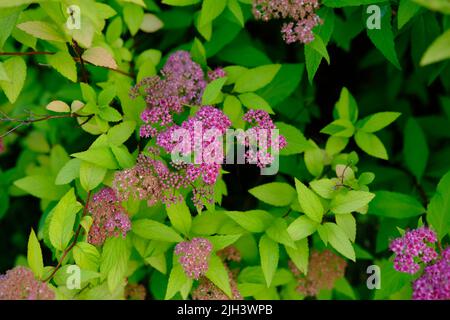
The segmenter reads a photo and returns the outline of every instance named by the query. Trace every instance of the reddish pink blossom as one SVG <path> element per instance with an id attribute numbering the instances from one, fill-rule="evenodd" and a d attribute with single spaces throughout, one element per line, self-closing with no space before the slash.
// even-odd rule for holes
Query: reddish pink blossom
<path id="1" fill-rule="evenodd" d="M 89 243 L 96 245 L 102 245 L 108 237 L 117 237 L 121 235 L 125 237 L 127 233 L 131 228 L 131 223 L 128 215 L 119 202 L 114 190 L 110 188 L 104 188 L 94 195 L 94 196 L 88 207 L 88 211 L 92 214 L 93 222 L 89 232 L 88 239 Z"/>
<path id="2" fill-rule="evenodd" d="M 30 269 L 20 266 L 19 266 L 7 271 L 5 275 L 0 275 L 0 300 L 55 300 L 55 293 L 49 288 L 47 284 L 36 279 L 33 273 Z"/>

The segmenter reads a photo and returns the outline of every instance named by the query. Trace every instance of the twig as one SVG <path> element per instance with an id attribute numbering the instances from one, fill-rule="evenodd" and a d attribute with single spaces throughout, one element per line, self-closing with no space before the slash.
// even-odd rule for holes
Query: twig
<path id="1" fill-rule="evenodd" d="M 74 240 L 64 251 L 57 265 L 50 275 L 45 279 L 44 278 L 43 282 L 47 282 L 52 279 L 52 278 L 60 268 L 63 262 L 67 255 L 73 248 L 77 243 L 79 235 L 80 235 L 82 228 L 81 220 L 80 223 L 76 231 L 74 236 Z M 83 210 L 82 217 L 80 218 L 83 218 L 87 213 L 88 208 L 91 197 L 91 191 L 89 191 L 87 197 L 86 203 Z"/>
<path id="2" fill-rule="evenodd" d="M 56 52 L 38 51 L 33 51 L 31 52 L 0 52 L 0 56 L 22 56 L 39 55 L 54 55 L 55 53 Z"/>
<path id="3" fill-rule="evenodd" d="M 80 51 L 81 51 L 81 49 L 78 44 L 74 39 L 72 42 L 72 47 L 74 51 L 78 58 L 81 65 L 82 78 L 82 82 L 87 83 L 88 83 L 88 75 L 87 71 L 85 67 L 85 64 Z"/>
<path id="4" fill-rule="evenodd" d="M 88 121 L 92 118 L 93 115 L 81 115 L 74 113 L 59 115 L 49 115 L 34 119 L 30 118 L 26 119 L 19 119 L 11 118 L 7 115 L 3 113 L 5 117 L 6 118 L 0 118 L 0 122 L 18 122 L 20 123 L 16 126 L 12 128 L 5 133 L 1 135 L 0 134 L 0 138 L 2 138 L 17 130 L 19 128 L 25 125 L 28 125 L 32 123 L 50 120 L 52 119 L 71 118 L 84 117 L 88 118 L 87 122 Z"/>
<path id="5" fill-rule="evenodd" d="M 93 65 L 94 66 L 99 67 L 110 70 L 111 71 L 116 72 L 123 75 L 127 76 L 133 79 L 134 79 L 135 75 L 122 70 L 116 69 L 109 67 L 96 65 L 88 61 L 84 61 L 85 64 Z M 77 63 L 81 63 L 81 60 L 77 57 L 74 58 L 74 59 Z"/>

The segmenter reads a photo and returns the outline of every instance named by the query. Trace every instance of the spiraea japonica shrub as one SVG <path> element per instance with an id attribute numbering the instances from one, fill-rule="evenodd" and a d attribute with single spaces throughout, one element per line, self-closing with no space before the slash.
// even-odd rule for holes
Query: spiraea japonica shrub
<path id="1" fill-rule="evenodd" d="M 401 0 L 110 0 L 49 1 L 0 0 L 0 278 L 0 299 L 190 299 L 194 300 L 291 299 L 405 299 L 450 300 L 450 260 L 448 243 L 450 228 L 450 100 L 448 96 L 450 85 L 450 8 L 447 1 Z"/>

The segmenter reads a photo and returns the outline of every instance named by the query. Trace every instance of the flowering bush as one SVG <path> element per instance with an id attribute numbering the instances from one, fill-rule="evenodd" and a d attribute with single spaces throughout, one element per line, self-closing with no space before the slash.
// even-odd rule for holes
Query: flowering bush
<path id="1" fill-rule="evenodd" d="M 120 1 L 98 0 L 68 1 L 2 0 L 0 8 L 0 299 L 66 300 L 75 299 L 181 299 L 202 300 L 403 299 L 450 300 L 450 143 L 448 130 L 450 118 L 450 58 L 449 7 L 446 1 L 402 0 L 136 0 Z"/>

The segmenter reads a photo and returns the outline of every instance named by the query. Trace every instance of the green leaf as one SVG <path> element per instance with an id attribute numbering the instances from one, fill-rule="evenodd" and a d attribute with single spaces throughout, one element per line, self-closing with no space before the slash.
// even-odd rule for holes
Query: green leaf
<path id="1" fill-rule="evenodd" d="M 367 29 L 367 34 L 370 39 L 375 46 L 395 67 L 401 70 L 401 66 L 400 65 L 395 47 L 394 34 L 392 30 L 391 21 L 391 9 L 390 5 L 382 5 L 381 8 L 381 23 L 380 21 L 381 29 Z"/>
<path id="2" fill-rule="evenodd" d="M 304 50 L 305 59 L 309 82 L 312 83 L 315 75 L 322 61 L 323 57 L 327 57 L 328 53 L 326 50 L 326 46 L 329 42 L 333 33 L 334 28 L 335 24 L 335 16 L 333 10 L 325 7 L 322 7 L 318 14 L 322 18 L 323 23 L 319 25 L 314 28 L 314 35 L 320 37 L 320 40 L 318 40 L 312 45 L 316 47 L 316 49 L 309 45 L 305 45 Z M 322 45 L 320 42 L 323 42 L 323 48 L 318 47 Z M 330 62 L 328 57 L 328 59 L 328 65 Z"/>
<path id="3" fill-rule="evenodd" d="M 273 221 L 273 222 L 270 227 L 266 230 L 266 234 L 273 240 L 281 244 L 283 244 L 289 247 L 295 248 L 295 244 L 289 233 L 288 233 L 286 221 L 282 218 L 278 218 Z"/>
<path id="4" fill-rule="evenodd" d="M 107 87 L 99 93 L 98 98 L 98 103 L 100 106 L 104 106 L 108 105 L 113 101 L 117 94 L 117 90 L 116 90 L 115 86 L 109 86 Z"/>
<path id="5" fill-rule="evenodd" d="M 251 69 L 244 71 L 241 75 L 237 80 L 234 89 L 237 93 L 252 92 L 264 87 L 270 83 L 274 78 L 277 73 L 280 69 L 281 65 L 277 64 L 270 65 L 261 66 Z"/>
<path id="6" fill-rule="evenodd" d="M 136 127 L 136 122 L 132 121 L 125 121 L 113 127 L 107 132 L 108 141 L 110 144 L 118 146 L 122 144 L 128 140 L 130 138 L 134 131 Z"/>
<path id="7" fill-rule="evenodd" d="M 104 107 L 100 107 L 99 110 L 98 116 L 100 116 L 100 118 L 106 121 L 116 122 L 122 120 L 122 115 L 115 109 L 111 107 L 107 106 L 102 106 Z"/>
<path id="8" fill-rule="evenodd" d="M 42 21 L 28 21 L 17 25 L 17 28 L 39 39 L 51 41 L 62 42 L 66 42 L 64 35 L 60 32 L 52 25 L 50 23 Z"/>
<path id="9" fill-rule="evenodd" d="M 4 81 L 9 82 L 11 81 L 7 73 L 5 68 L 4 67 L 2 62 L 0 62 L 0 81 Z"/>
<path id="10" fill-rule="evenodd" d="M 55 54 L 47 56 L 47 60 L 50 65 L 54 68 L 62 75 L 73 82 L 77 82 L 77 71 L 76 64 L 74 60 L 70 54 L 66 51 L 60 51 Z"/>
<path id="11" fill-rule="evenodd" d="M 225 214 L 233 220 L 243 228 L 251 232 L 256 233 L 263 232 L 270 223 L 273 217 L 267 212 L 262 210 L 252 210 L 244 212 L 234 211 L 226 211 Z"/>
<path id="12" fill-rule="evenodd" d="M 206 87 L 203 94 L 202 99 L 202 104 L 205 105 L 209 105 L 214 104 L 214 103 L 218 98 L 221 93 L 221 91 L 227 80 L 227 77 L 221 77 L 209 83 Z"/>
<path id="13" fill-rule="evenodd" d="M 308 271 L 309 253 L 309 248 L 307 239 L 306 238 L 295 242 L 295 248 L 293 248 L 286 246 L 285 248 L 287 253 L 292 261 L 295 265 L 302 273 L 306 275 Z"/>
<path id="14" fill-rule="evenodd" d="M 100 271 L 103 277 L 107 277 L 108 288 L 111 293 L 120 286 L 125 285 L 125 278 L 127 274 L 128 264 L 129 257 L 131 252 L 127 244 L 127 240 L 122 237 L 112 237 L 107 239 L 103 247 L 101 258 Z"/>
<path id="15" fill-rule="evenodd" d="M 237 20 L 242 28 L 243 27 L 244 27 L 245 22 L 244 19 L 243 12 L 239 3 L 237 0 L 228 0 L 228 8 Z"/>
<path id="16" fill-rule="evenodd" d="M 189 209 L 186 204 L 184 200 L 173 204 L 166 207 L 167 214 L 170 220 L 173 227 L 178 231 L 185 235 L 189 234 L 192 222 L 192 217 Z"/>
<path id="17" fill-rule="evenodd" d="M 335 216 L 336 224 L 345 232 L 348 237 L 350 241 L 355 242 L 356 234 L 356 220 L 353 216 L 352 214 L 339 214 Z"/>
<path id="18" fill-rule="evenodd" d="M 95 104 L 97 103 L 97 95 L 95 91 L 92 87 L 85 83 L 80 83 L 80 87 L 83 99 L 87 102 L 91 102 Z"/>
<path id="19" fill-rule="evenodd" d="M 326 228 L 327 232 L 328 241 L 333 247 L 335 249 L 344 256 L 348 258 L 353 261 L 355 261 L 355 252 L 353 247 L 345 232 L 342 228 L 337 225 L 333 223 L 325 223 L 324 226 Z"/>
<path id="20" fill-rule="evenodd" d="M 426 168 L 429 154 L 429 150 L 426 138 L 424 133 L 421 127 L 418 123 L 414 118 L 409 118 L 406 124 L 404 132 L 404 147 L 403 151 L 404 159 L 405 163 L 408 168 L 414 175 L 419 182 L 421 180 Z"/>
<path id="21" fill-rule="evenodd" d="M 209 266 L 205 276 L 212 282 L 220 289 L 226 294 L 230 297 L 232 297 L 232 293 L 230 283 L 228 272 L 223 263 L 221 259 L 214 254 L 212 254 L 209 260 Z"/>
<path id="22" fill-rule="evenodd" d="M 305 215 L 302 215 L 291 223 L 287 229 L 288 232 L 292 239 L 295 241 L 301 240 L 316 232 L 318 225 L 318 223 L 312 220 Z"/>
<path id="23" fill-rule="evenodd" d="M 441 239 L 450 232 L 450 170 L 442 178 L 439 183 L 435 194 L 431 200 L 428 206 L 427 211 L 427 220 L 431 225 L 438 235 L 439 239 Z"/>
<path id="24" fill-rule="evenodd" d="M 346 87 L 341 90 L 340 97 L 335 106 L 336 114 L 339 119 L 346 119 L 354 123 L 358 120 L 358 107 L 356 101 Z"/>
<path id="25" fill-rule="evenodd" d="M 274 114 L 274 112 L 269 104 L 262 98 L 256 94 L 251 92 L 248 93 L 240 94 L 239 97 L 240 100 L 244 106 L 250 109 L 263 110 L 269 113 L 270 114 Z"/>
<path id="26" fill-rule="evenodd" d="M 49 236 L 51 244 L 58 250 L 63 251 L 67 246 L 74 233 L 73 231 L 76 215 L 82 208 L 82 206 L 76 199 L 75 193 L 72 187 L 61 199 L 58 203 L 53 210 L 49 226 Z"/>
<path id="27" fill-rule="evenodd" d="M 384 128 L 396 120 L 401 114 L 397 112 L 380 112 L 369 116 L 361 120 L 357 124 L 361 130 L 368 133 L 372 133 L 380 130 Z"/>
<path id="28" fill-rule="evenodd" d="M 262 185 L 252 188 L 248 192 L 263 202 L 276 206 L 287 206 L 291 204 L 294 199 L 296 194 L 295 189 L 286 183 L 278 182 L 274 182 Z"/>
<path id="29" fill-rule="evenodd" d="M 323 2 L 325 6 L 334 8 L 338 8 L 352 6 L 357 6 L 385 2 L 389 0 L 324 0 Z"/>
<path id="30" fill-rule="evenodd" d="M 435 40 L 433 42 L 426 51 L 421 60 L 420 63 L 421 66 L 425 66 L 434 63 L 445 60 L 450 58 L 450 30 L 447 30 Z"/>
<path id="31" fill-rule="evenodd" d="M 306 150 L 304 154 L 304 159 L 307 170 L 315 177 L 317 177 L 321 175 L 323 171 L 325 162 L 326 160 L 326 156 L 323 150 L 319 148 L 315 148 L 311 150 Z"/>
<path id="32" fill-rule="evenodd" d="M 345 214 L 353 212 L 358 210 L 370 203 L 370 202 L 375 196 L 375 194 L 369 192 L 363 191 L 358 191 L 352 190 L 345 193 L 340 193 L 335 196 L 332 200 L 330 204 L 330 210 L 336 214 Z"/>
<path id="33" fill-rule="evenodd" d="M 330 58 L 325 44 L 324 43 L 324 42 L 320 36 L 316 34 L 314 40 L 304 46 L 309 47 L 313 49 L 321 55 L 321 56 L 325 58 L 329 65 L 330 63 Z"/>
<path id="34" fill-rule="evenodd" d="M 119 166 L 110 148 L 106 147 L 100 147 L 96 148 L 91 148 L 86 151 L 72 154 L 71 156 L 91 163 L 102 167 L 108 169 L 117 169 Z"/>
<path id="35" fill-rule="evenodd" d="M 421 203 L 412 196 L 395 192 L 385 191 L 376 191 L 375 194 L 375 198 L 370 202 L 368 213 L 379 216 L 386 217 L 401 219 L 404 219 L 412 217 L 417 216 L 425 212 L 425 208 L 420 204 Z"/>
<path id="36" fill-rule="evenodd" d="M 107 169 L 98 166 L 86 161 L 82 161 L 80 167 L 80 181 L 81 185 L 85 191 L 90 191 L 94 189 L 102 182 L 106 175 Z"/>
<path id="37" fill-rule="evenodd" d="M 8 81 L 0 80 L 0 86 L 3 90 L 8 99 L 11 103 L 15 103 L 19 95 L 23 88 L 25 81 L 27 72 L 27 68 L 23 58 L 19 57 L 12 57 L 7 60 L 3 63 L 4 71 L 6 71 L 7 76 L 9 80 Z"/>
<path id="38" fill-rule="evenodd" d="M 162 3 L 174 6 L 187 6 L 199 3 L 202 1 L 200 0 L 162 0 Z"/>
<path id="39" fill-rule="evenodd" d="M 329 179 L 323 178 L 325 179 L 315 180 L 310 182 L 310 186 L 314 192 L 315 192 L 323 198 L 328 199 L 332 199 L 334 196 L 336 192 L 336 184 L 339 182 L 335 179 Z"/>
<path id="40" fill-rule="evenodd" d="M 182 266 L 178 263 L 176 263 L 172 268 L 169 278 L 166 292 L 165 297 L 164 299 L 167 300 L 171 299 L 178 292 L 184 287 L 187 285 L 189 286 L 192 285 L 192 280 L 187 277 L 183 270 Z"/>
<path id="41" fill-rule="evenodd" d="M 159 222 L 153 220 L 147 219 L 141 219 L 139 220 L 133 221 L 132 227 L 132 231 L 136 234 L 143 238 L 153 240 L 163 241 L 170 242 L 180 242 L 184 239 L 175 231 L 171 228 Z"/>
<path id="42" fill-rule="evenodd" d="M 387 152 L 383 144 L 379 138 L 375 135 L 371 133 L 367 133 L 362 131 L 357 131 L 355 135 L 355 139 L 356 143 L 363 151 L 372 156 L 378 158 L 382 159 L 387 160 L 388 158 Z"/>
<path id="43" fill-rule="evenodd" d="M 204 47 L 201 41 L 197 38 L 196 37 L 193 41 L 190 53 L 193 60 L 199 64 L 203 67 L 207 65 L 206 56 L 206 52 Z"/>
<path id="44" fill-rule="evenodd" d="M 119 146 L 111 145 L 111 150 L 115 157 L 121 168 L 127 169 L 133 167 L 135 164 L 135 159 L 129 152 L 126 146 L 123 145 Z"/>
<path id="45" fill-rule="evenodd" d="M 279 245 L 274 241 L 270 239 L 267 235 L 263 235 L 260 239 L 259 244 L 259 250 L 261 261 L 261 268 L 262 268 L 267 287 L 270 287 L 274 276 L 277 269 L 279 257 Z"/>
<path id="46" fill-rule="evenodd" d="M 270 83 L 270 86 L 266 86 L 256 92 L 264 99 L 272 106 L 276 106 L 282 102 L 290 96 L 298 87 L 304 72 L 304 64 L 282 64 L 281 68 L 277 73 L 274 78 Z"/>
<path id="47" fill-rule="evenodd" d="M 446 14 L 450 14 L 450 5 L 447 0 L 411 0 L 431 10 L 438 11 L 439 11 Z"/>
<path id="48" fill-rule="evenodd" d="M 305 214 L 311 219 L 316 222 L 321 223 L 324 212 L 325 211 L 320 200 L 318 196 L 301 182 L 295 178 L 295 183 L 299 202 Z"/>
<path id="49" fill-rule="evenodd" d="M 15 181 L 14 185 L 32 195 L 38 198 L 52 200 L 57 200 L 61 198 L 68 190 L 67 186 L 56 186 L 54 183 L 54 177 L 46 175 L 32 175 Z"/>
<path id="50" fill-rule="evenodd" d="M 287 155 L 298 154 L 303 152 L 309 149 L 311 149 L 311 145 L 300 130 L 293 126 L 282 122 L 277 122 L 275 124 L 279 131 L 280 135 L 284 136 L 287 142 L 287 146 L 280 151 L 280 155 Z"/>
<path id="51" fill-rule="evenodd" d="M 352 122 L 347 119 L 337 119 L 328 125 L 320 131 L 322 133 L 338 137 L 342 137 L 347 138 L 351 137 L 354 133 L 355 132 L 355 128 Z"/>
<path id="52" fill-rule="evenodd" d="M 27 255 L 27 259 L 29 267 L 37 278 L 42 279 L 43 274 L 44 270 L 43 260 L 41 248 L 39 242 L 33 229 L 31 229 L 28 242 Z"/>
<path id="53" fill-rule="evenodd" d="M 244 115 L 242 105 L 238 98 L 232 95 L 226 95 L 223 105 L 223 111 L 229 118 L 234 128 L 244 128 L 244 123 L 242 119 L 243 115 Z"/>
<path id="54" fill-rule="evenodd" d="M 21 13 L 22 9 L 21 7 L 17 8 L 5 9 L 0 16 L 0 48 L 2 48 L 14 29 L 18 18 Z"/>
<path id="55" fill-rule="evenodd" d="M 68 184 L 74 180 L 75 179 L 79 177 L 80 167 L 82 161 L 78 159 L 71 159 L 61 168 L 56 178 L 55 183 L 57 185 L 63 185 Z"/>
<path id="56" fill-rule="evenodd" d="M 398 12 L 398 29 L 400 29 L 419 12 L 420 8 L 420 6 L 412 1 L 410 0 L 400 0 Z"/>
<path id="57" fill-rule="evenodd" d="M 100 263 L 100 254 L 96 247 L 86 242 L 78 242 L 73 249 L 73 253 L 74 259 L 77 265 L 82 269 L 88 270 L 97 271 L 98 267 Z"/>
<path id="58" fill-rule="evenodd" d="M 226 6 L 226 1 L 208 0 L 203 0 L 200 15 L 199 25 L 202 26 L 206 25 L 210 23 L 215 19 L 222 13 Z"/>
<path id="59" fill-rule="evenodd" d="M 138 31 L 141 25 L 144 18 L 144 12 L 143 8 L 137 5 L 131 4 L 126 4 L 123 8 L 123 17 L 126 24 L 132 36 L 134 36 Z"/>

